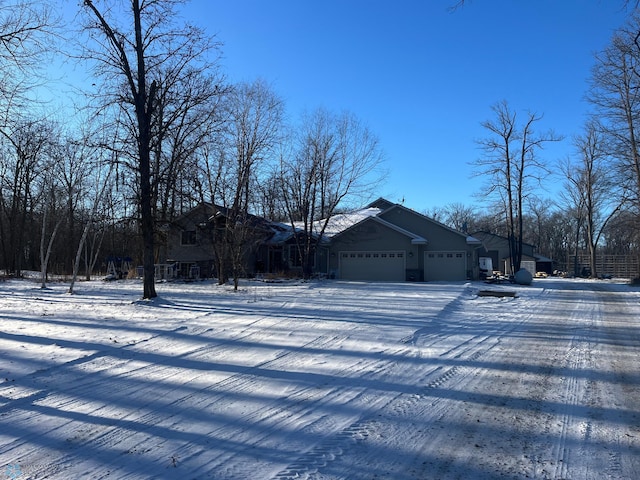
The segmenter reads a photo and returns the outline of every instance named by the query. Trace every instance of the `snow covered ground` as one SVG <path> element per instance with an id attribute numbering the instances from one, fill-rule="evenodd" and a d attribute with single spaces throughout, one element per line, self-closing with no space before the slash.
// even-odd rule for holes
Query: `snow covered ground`
<path id="1" fill-rule="evenodd" d="M 490 286 L 480 283 L 368 284 L 331 281 L 281 284 L 245 283 L 239 293 L 210 283 L 158 284 L 159 300 L 140 302 L 140 282 L 89 282 L 76 285 L 77 295 L 66 295 L 66 284 L 52 284 L 46 291 L 27 281 L 0 282 L 0 479 L 99 479 L 483 479 L 506 478 L 570 479 L 640 479 L 640 291 L 621 283 L 537 278 L 532 286 Z M 478 289 L 517 290 L 517 298 L 478 297 Z"/>

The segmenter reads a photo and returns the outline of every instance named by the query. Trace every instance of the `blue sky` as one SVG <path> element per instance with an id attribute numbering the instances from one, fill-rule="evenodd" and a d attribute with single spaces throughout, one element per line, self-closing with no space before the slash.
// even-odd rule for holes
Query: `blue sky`
<path id="1" fill-rule="evenodd" d="M 540 152 L 540 158 L 552 166 L 572 153 L 572 136 L 580 132 L 589 106 L 584 100 L 595 53 L 607 46 L 615 29 L 623 26 L 631 12 L 624 9 L 624 0 L 466 0 L 464 7 L 450 12 L 457 0 L 192 0 L 183 6 L 182 19 L 200 26 L 222 43 L 222 70 L 232 82 L 264 78 L 285 101 L 289 117 L 295 121 L 302 112 L 321 107 L 337 112 L 344 110 L 354 113 L 379 137 L 389 174 L 376 196 L 382 196 L 422 212 L 449 204 L 482 205 L 476 194 L 482 191 L 483 179 L 472 177 L 472 162 L 481 156 L 476 140 L 488 137 L 480 122 L 494 118 L 490 107 L 503 99 L 522 116 L 529 110 L 545 116 L 537 126 L 538 130 L 552 129 L 567 139 Z M 71 20 L 78 7 L 78 1 L 66 0 L 64 10 Z M 83 75 L 67 63 L 64 75 Z M 561 184 L 561 179 L 548 182 L 556 190 Z M 553 191 L 540 195 L 552 197 Z"/>
<path id="2" fill-rule="evenodd" d="M 482 180 L 471 177 L 471 163 L 481 155 L 475 140 L 488 136 L 479 123 L 492 118 L 491 106 L 502 99 L 523 115 L 528 109 L 544 116 L 537 129 L 553 129 L 568 139 L 541 152 L 541 158 L 552 165 L 572 152 L 571 137 L 580 131 L 588 106 L 583 99 L 593 61 L 593 53 L 606 47 L 614 30 L 623 25 L 629 14 L 618 0 L 467 0 L 463 9 L 447 10 L 456 0 L 233 0 L 194 0 L 185 8 L 184 16 L 205 28 L 223 42 L 223 68 L 231 81 L 250 81 L 258 77 L 265 78 L 286 101 L 288 114 L 294 119 L 303 111 L 323 107 L 334 111 L 351 110 L 377 134 L 385 153 L 389 175 L 379 194 L 397 202 L 404 198 L 406 206 L 421 211 L 450 203 L 479 204 L 473 194 L 481 191 Z"/>

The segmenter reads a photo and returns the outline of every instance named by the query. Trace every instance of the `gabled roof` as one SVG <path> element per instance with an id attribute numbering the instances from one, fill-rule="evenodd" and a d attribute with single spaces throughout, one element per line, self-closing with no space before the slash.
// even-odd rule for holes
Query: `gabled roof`
<path id="1" fill-rule="evenodd" d="M 270 245 L 277 245 L 285 243 L 294 237 L 294 232 L 299 235 L 305 235 L 304 229 L 296 227 L 295 226 L 295 230 L 290 224 L 280 223 L 274 223 L 274 225 L 277 230 L 268 243 Z M 317 239 L 317 235 L 314 234 L 313 237 Z"/>
<path id="2" fill-rule="evenodd" d="M 377 208 L 381 210 L 385 210 L 395 205 L 394 203 L 384 198 L 381 197 L 376 200 L 370 203 L 367 207 L 368 208 Z"/>
<path id="3" fill-rule="evenodd" d="M 280 224 L 268 220 L 262 217 L 248 213 L 244 222 L 245 226 L 255 229 L 261 229 L 267 231 L 271 231 L 278 230 L 278 225 Z M 227 207 L 216 205 L 212 205 L 212 215 L 207 219 L 211 222 L 221 218 L 228 218 L 231 212 L 231 209 Z"/>
<path id="4" fill-rule="evenodd" d="M 184 228 L 185 221 L 197 222 L 200 227 L 212 226 L 217 219 L 224 218 L 228 218 L 230 212 L 229 208 L 207 202 L 201 202 L 198 205 L 179 216 L 171 223 L 178 228 Z M 292 231 L 290 226 L 282 223 L 270 221 L 262 217 L 248 213 L 246 220 L 246 225 L 254 230 L 263 232 L 264 236 L 268 238 L 270 243 L 277 243 L 292 236 Z"/>
<path id="5" fill-rule="evenodd" d="M 484 231 L 480 231 L 473 233 L 474 238 L 475 237 L 479 237 L 483 240 L 488 237 L 492 237 L 503 241 L 508 242 L 509 239 L 506 237 L 501 235 L 488 232 Z M 534 245 L 523 241 L 523 244 L 534 248 L 537 247 Z"/>
<path id="6" fill-rule="evenodd" d="M 384 220 L 380 215 L 397 208 L 406 211 L 423 218 L 427 221 L 451 232 L 466 238 L 466 243 L 470 245 L 480 245 L 481 241 L 474 237 L 458 231 L 434 219 L 421 214 L 402 205 L 391 202 L 383 198 L 379 198 L 362 209 L 353 212 L 335 215 L 329 219 L 324 232 L 324 237 L 328 240 L 341 234 L 349 230 L 355 226 L 371 219 L 376 221 L 381 224 L 393 229 L 411 238 L 413 244 L 426 244 L 428 240 L 423 237 L 400 227 L 391 222 Z M 314 223 L 314 231 L 319 234 L 324 224 L 325 220 L 320 220 Z"/>
<path id="7" fill-rule="evenodd" d="M 411 238 L 411 243 L 415 245 L 423 244 L 424 246 L 428 243 L 425 238 L 408 231 L 402 228 L 384 220 L 378 217 L 373 217 L 372 220 L 374 220 Z"/>
<path id="8" fill-rule="evenodd" d="M 167 224 L 167 227 L 172 224 L 175 226 L 180 227 L 182 226 L 184 222 L 192 222 L 196 221 L 201 222 L 206 222 L 207 220 L 212 214 L 214 206 L 208 202 L 201 202 L 189 210 L 186 211 L 175 218 Z"/>
<path id="9" fill-rule="evenodd" d="M 341 214 L 337 214 L 329 218 L 324 232 L 324 236 L 331 238 L 368 218 L 377 216 L 382 210 L 380 208 L 368 207 L 354 212 Z M 324 223 L 324 219 L 314 223 L 314 232 L 319 233 Z"/>
<path id="10" fill-rule="evenodd" d="M 481 240 L 478 239 L 470 235 L 468 235 L 467 238 L 467 244 L 472 245 L 480 245 L 482 244 Z"/>
<path id="11" fill-rule="evenodd" d="M 385 211 L 390 211 L 396 209 L 402 210 L 418 216 L 440 227 L 453 233 L 461 236 L 465 236 L 468 244 L 480 244 L 481 242 L 477 239 L 448 226 L 431 217 L 427 216 L 400 204 L 391 204 Z"/>
<path id="12" fill-rule="evenodd" d="M 428 244 L 427 240 L 423 237 L 411 232 L 385 220 L 377 216 L 370 216 L 362 219 L 362 220 L 351 225 L 347 228 L 341 231 L 334 234 L 331 238 L 334 238 L 346 233 L 351 230 L 364 223 L 369 222 L 375 222 L 400 233 L 410 238 L 412 244 L 416 245 L 423 244 Z"/>
<path id="13" fill-rule="evenodd" d="M 535 253 L 537 254 L 534 254 L 534 257 L 537 262 L 548 263 L 554 262 L 553 261 L 553 260 L 543 255 L 539 254 Z"/>

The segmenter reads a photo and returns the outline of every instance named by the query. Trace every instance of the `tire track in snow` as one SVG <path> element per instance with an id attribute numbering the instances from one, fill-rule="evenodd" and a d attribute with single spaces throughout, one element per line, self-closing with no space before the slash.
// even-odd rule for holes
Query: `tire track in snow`
<path id="1" fill-rule="evenodd" d="M 291 350 L 258 364 L 244 367 L 239 371 L 226 378 L 207 387 L 196 390 L 173 401 L 168 407 L 174 412 L 178 412 L 186 406 L 190 408 L 205 408 L 223 399 L 230 391 L 234 394 L 253 391 L 255 384 L 255 375 L 266 369 L 286 371 L 288 357 L 292 354 Z M 313 386 L 288 395 L 286 406 L 269 405 L 244 417 L 248 424 L 254 421 L 259 423 L 276 422 L 284 426 L 288 423 L 295 423 L 299 416 L 318 408 L 318 403 L 328 403 L 336 396 L 344 396 L 343 392 L 335 392 L 331 395 L 320 392 Z M 81 440 L 74 443 L 75 448 L 91 445 L 92 448 L 99 450 L 116 448 L 120 443 L 128 441 L 119 431 L 120 427 L 126 427 L 130 423 L 132 430 L 137 425 L 156 425 L 161 422 L 168 433 L 175 425 L 165 425 L 174 416 L 167 416 L 165 412 L 152 411 L 140 417 L 134 412 L 113 421 L 114 425 L 99 425 L 92 434 L 85 434 Z M 295 350 L 310 350 L 334 347 L 349 335 L 341 337 L 324 335 L 313 339 L 301 346 L 297 346 Z M 355 369 L 350 365 L 334 375 L 348 374 L 352 375 L 376 370 L 377 359 L 363 362 Z M 135 369 L 135 374 L 124 365 L 125 372 L 123 376 L 130 377 L 153 373 L 160 372 L 168 367 L 150 365 Z M 208 433 L 213 437 L 221 435 L 228 427 L 224 426 Z M 236 454 L 221 460 L 221 464 L 230 465 L 232 457 L 240 454 Z M 251 439 L 253 445 L 263 437 L 253 435 Z M 66 458 L 62 458 L 61 462 L 69 462 L 74 458 L 72 453 Z M 191 403 L 194 398 L 207 403 L 203 405 Z M 133 433 L 143 436 L 146 428 L 142 428 Z M 83 388 L 75 388 L 78 397 L 83 395 Z M 197 352 L 200 356 L 207 349 L 199 348 Z M 59 408 L 59 405 L 48 403 L 49 408 Z M 80 409 L 80 405 L 76 403 L 74 410 Z M 194 378 L 188 383 L 195 382 L 198 378 Z M 92 413 L 99 413 L 100 408 Z M 253 334 L 249 332 L 244 338 Z M 174 372 L 171 376 L 180 375 Z M 237 429 L 232 433 L 237 434 Z"/>
<path id="2" fill-rule="evenodd" d="M 176 399 L 159 411 L 154 410 L 142 416 L 136 416 L 135 411 L 131 415 L 135 422 L 144 425 L 155 425 L 159 422 L 165 423 L 185 408 L 206 410 L 217 403 L 221 402 L 231 391 L 235 395 L 251 392 L 255 387 L 255 377 L 254 373 L 260 370 L 275 369 L 290 354 L 287 352 L 253 365 L 241 367 L 238 372 L 232 374 L 219 381 L 211 383 L 207 386 L 194 389 L 187 395 L 183 395 Z M 309 342 L 301 348 L 314 346 L 319 347 L 326 346 L 337 340 L 337 337 L 318 337 Z M 264 410 L 255 412 L 244 417 L 248 422 L 263 415 L 268 415 Z M 193 383 L 197 383 L 205 374 L 195 377 L 177 387 L 181 389 Z M 220 429 L 209 432 L 211 436 L 218 434 L 227 427 L 220 427 Z M 177 425 L 173 424 L 165 427 L 169 430 Z M 231 408 L 233 404 L 225 403 L 226 408 Z M 175 414 L 167 416 L 167 409 Z M 117 436 L 114 440 L 116 445 L 120 439 Z M 276 415 L 272 411 L 271 416 Z"/>
<path id="3" fill-rule="evenodd" d="M 331 376 L 340 379 L 338 385 L 326 391 L 318 390 L 317 385 L 311 385 L 287 395 L 287 405 L 276 404 L 267 406 L 244 418 L 255 421 L 255 425 L 277 423 L 279 429 L 287 429 L 291 426 L 291 431 L 296 431 L 296 427 L 303 423 L 302 418 L 318 416 L 318 412 L 326 412 L 297 431 L 296 435 L 303 434 L 330 439 L 328 444 L 322 441 L 307 453 L 312 464 L 326 463 L 329 458 L 335 459 L 341 451 L 340 443 L 354 436 L 366 436 L 365 429 L 344 419 L 350 417 L 352 422 L 362 409 L 372 408 L 384 401 L 384 397 L 373 396 L 368 393 L 366 385 L 372 381 L 380 370 L 380 366 L 386 362 L 377 358 L 349 365 L 342 369 L 332 372 Z M 243 440 L 246 444 L 239 451 L 232 454 L 226 453 L 214 460 L 221 468 L 215 471 L 217 478 L 245 478 L 248 473 L 246 461 L 241 458 L 256 445 L 267 439 L 273 432 L 266 428 L 263 434 L 252 432 Z M 347 405 L 352 413 L 333 414 L 336 405 Z M 291 452 L 296 452 L 305 445 L 294 446 L 293 438 L 286 448 Z M 342 428 L 344 433 L 336 433 L 341 439 L 339 443 L 334 442 L 332 436 Z M 403 349 L 387 353 L 391 355 L 402 355 Z M 254 465 L 250 466 L 250 470 L 255 470 L 256 459 L 252 459 Z M 216 435 L 220 431 L 213 431 L 211 435 Z M 348 392 L 343 388 L 348 384 Z M 235 436 L 239 430 L 235 427 Z M 301 460 L 306 466 L 307 460 Z M 234 462 L 235 457 L 240 459 Z"/>
<path id="4" fill-rule="evenodd" d="M 301 480 L 311 478 L 331 463 L 337 461 L 356 445 L 375 435 L 376 431 L 384 428 L 381 423 L 385 418 L 411 417 L 415 412 L 429 410 L 429 418 L 436 419 L 446 414 L 446 399 L 432 396 L 433 390 L 463 382 L 475 369 L 471 364 L 484 356 L 500 343 L 500 339 L 483 333 L 466 335 L 462 339 L 439 356 L 440 364 L 455 359 L 456 365 L 449 367 L 438 366 L 434 368 L 426 368 L 417 383 L 424 385 L 415 393 L 402 393 L 395 395 L 371 409 L 369 415 L 364 415 L 355 422 L 346 426 L 303 454 L 273 477 L 274 480 Z M 408 343 L 425 348 L 437 345 L 448 338 L 452 332 L 444 331 L 434 334 L 434 326 L 427 326 L 402 339 L 402 343 Z M 450 318 L 456 311 L 464 309 L 464 303 L 471 295 L 468 287 L 444 308 L 439 317 Z M 501 333 L 506 335 L 527 319 L 523 319 Z M 412 427 L 403 432 L 408 440 L 413 436 Z M 385 377 L 393 376 L 391 366 L 382 372 Z M 424 340 L 421 335 L 429 335 Z"/>
<path id="5" fill-rule="evenodd" d="M 564 374 L 560 379 L 560 389 L 552 389 L 553 396 L 550 400 L 561 407 L 550 416 L 551 424 L 547 423 L 544 429 L 544 434 L 554 439 L 549 460 L 540 462 L 544 465 L 548 462 L 553 478 L 570 478 L 581 471 L 574 468 L 588 455 L 584 449 L 591 437 L 593 425 L 591 418 L 581 419 L 584 415 L 578 414 L 590 403 L 593 392 L 593 381 L 582 373 L 597 369 L 593 356 L 594 349 L 598 347 L 591 342 L 589 333 L 595 328 L 601 317 L 600 303 L 593 291 L 580 291 L 580 302 L 574 302 L 574 308 L 566 322 L 572 331 L 567 350 L 562 359 L 554 364 Z M 574 446 L 577 440 L 580 442 L 578 446 Z M 559 430 L 555 426 L 559 425 Z"/>
<path id="6" fill-rule="evenodd" d="M 396 418 L 401 417 L 411 417 L 415 410 L 429 408 L 431 417 L 435 418 L 444 414 L 443 408 L 446 401 L 441 398 L 431 398 L 430 390 L 442 388 L 449 384 L 455 384 L 464 381 L 465 377 L 472 374 L 473 368 L 455 366 L 438 375 L 417 393 L 410 394 L 404 393 L 398 394 L 373 406 L 369 414 L 340 430 L 302 455 L 273 477 L 274 480 L 283 480 L 306 479 L 315 474 L 332 462 L 337 460 L 355 445 L 365 441 L 371 436 L 375 436 L 375 432 L 384 428 L 381 423 L 383 419 L 376 419 L 373 415 Z M 465 359 L 469 361 L 478 360 L 495 345 L 488 345 L 483 349 L 484 340 L 477 345 L 481 348 Z M 427 375 L 420 383 L 427 381 L 431 375 Z M 428 400 L 428 405 L 424 404 L 424 400 Z"/>
<path id="7" fill-rule="evenodd" d="M 615 376 L 609 357 L 610 349 L 615 348 L 616 340 L 605 335 L 611 304 L 607 295 L 597 291 L 604 286 L 593 282 L 586 288 L 569 284 L 558 290 L 552 300 L 554 306 L 552 312 L 562 312 L 563 317 L 554 316 L 560 321 L 552 327 L 549 338 L 556 349 L 555 354 L 549 356 L 536 373 L 541 379 L 529 393 L 535 404 L 527 422 L 531 430 L 540 432 L 536 440 L 526 439 L 524 447 L 525 457 L 529 460 L 528 468 L 521 471 L 535 478 L 562 479 L 567 478 L 609 478 L 613 479 L 636 478 L 623 470 L 621 447 L 618 443 L 619 435 L 614 439 L 610 437 L 611 421 L 620 422 L 618 417 L 610 418 L 614 408 L 606 399 L 612 397 L 611 385 L 622 384 Z M 571 309 L 566 309 L 566 304 L 572 305 Z"/>
<path id="8" fill-rule="evenodd" d="M 445 365 L 428 372 L 420 383 L 425 385 L 422 392 L 407 410 L 406 418 L 419 419 L 421 429 L 386 424 L 397 429 L 389 436 L 405 439 L 407 445 L 415 444 L 413 463 L 397 465 L 398 471 L 389 478 L 466 478 L 467 474 L 459 470 L 448 470 L 452 465 L 437 455 L 444 454 L 448 459 L 451 453 L 440 451 L 437 445 L 431 446 L 433 439 L 429 432 L 439 435 L 445 432 L 442 426 L 451 415 L 451 407 L 457 412 L 459 407 L 452 404 L 451 392 L 461 392 L 459 399 L 452 401 L 466 403 L 464 392 L 473 379 L 487 368 L 481 360 L 488 357 L 490 364 L 496 349 L 500 349 L 505 339 L 508 343 L 515 331 L 516 337 L 525 325 L 530 322 L 536 311 L 532 306 L 531 299 L 534 303 L 547 301 L 548 292 L 542 289 L 539 293 L 533 292 L 529 300 L 525 301 L 476 297 L 456 299 L 455 304 L 460 306 L 460 311 L 472 316 L 464 321 L 460 327 L 426 339 L 419 344 L 431 346 L 458 336 L 458 341 L 437 358 Z M 504 308 L 506 303 L 509 309 L 508 321 L 495 320 L 495 308 Z M 482 429 L 479 423 L 472 423 L 463 444 L 475 436 L 475 429 Z M 366 463 L 357 459 L 352 462 L 376 466 L 377 458 L 371 456 Z M 423 455 L 426 450 L 435 463 L 425 462 Z M 449 319 L 456 318 L 457 308 L 451 311 Z M 389 470 L 388 465 L 380 464 L 381 468 Z M 467 339 L 463 334 L 468 331 Z"/>
<path id="9" fill-rule="evenodd" d="M 79 435 L 73 443 L 76 448 L 94 444 L 99 447 L 116 445 L 103 441 L 121 424 L 138 425 L 139 419 L 128 420 L 136 415 L 128 408 L 122 408 L 126 413 L 113 415 L 114 407 L 102 404 L 95 406 L 98 391 L 104 390 L 106 377 L 109 391 L 104 391 L 105 398 L 127 398 L 126 391 L 138 378 L 162 377 L 164 382 L 181 375 L 181 369 L 149 361 L 159 355 L 167 355 L 172 346 L 179 346 L 183 339 L 180 335 L 187 327 L 181 326 L 172 330 L 163 332 L 120 346 L 95 344 L 98 350 L 73 360 L 33 372 L 21 379 L 21 383 L 27 385 L 28 394 L 13 399 L 5 395 L 1 397 L 10 400 L 0 407 L 0 415 L 5 416 L 11 413 L 12 424 L 29 424 L 33 409 L 40 409 L 43 414 L 51 416 L 57 411 L 78 413 L 92 416 L 96 421 L 91 432 Z M 182 356 L 169 358 L 179 359 L 194 352 L 199 355 L 249 337 L 257 332 L 254 328 L 259 322 L 272 319 L 267 315 L 247 324 L 235 335 L 222 341 L 184 352 Z M 28 459 L 36 451 L 30 445 L 29 438 L 25 437 L 5 447 L 15 452 L 12 460 L 18 462 Z M 67 397 L 63 391 L 52 390 L 47 379 L 55 375 L 57 383 L 73 385 L 73 397 Z M 73 420 L 68 420 L 50 430 L 48 434 L 53 435 L 60 430 L 64 431 Z M 16 390 L 22 386 L 9 385 L 4 388 Z M 197 317 L 205 317 L 217 312 L 213 310 Z M 275 322 L 271 326 L 291 320 L 285 318 Z M 133 350 L 140 346 L 147 346 L 146 350 Z M 144 408 L 146 404 L 139 404 L 136 410 Z M 108 377 L 97 375 L 108 371 Z M 27 446 L 28 450 L 21 454 L 16 449 L 25 450 Z M 131 364 L 140 361 L 142 365 L 136 366 Z M 119 369 L 122 373 L 111 374 Z M 63 346 L 71 343 L 62 341 Z"/>

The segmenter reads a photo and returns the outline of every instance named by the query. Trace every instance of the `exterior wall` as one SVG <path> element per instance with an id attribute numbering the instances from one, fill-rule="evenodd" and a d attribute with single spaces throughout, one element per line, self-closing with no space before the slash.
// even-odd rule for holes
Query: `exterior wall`
<path id="1" fill-rule="evenodd" d="M 370 272 L 372 280 L 378 271 L 387 274 L 393 270 L 393 277 L 403 276 L 405 281 L 423 281 L 425 277 L 425 260 L 430 252 L 448 254 L 462 251 L 465 257 L 466 275 L 458 273 L 455 277 L 478 278 L 478 268 L 479 246 L 467 244 L 467 235 L 453 230 L 438 222 L 399 205 L 394 205 L 381 199 L 378 203 L 381 208 L 388 208 L 378 216 L 390 225 L 384 224 L 373 217 L 369 218 L 333 237 L 329 245 L 322 246 L 317 250 L 314 270 L 316 274 L 325 274 L 333 278 L 340 278 L 341 258 L 354 273 Z M 187 271 L 192 264 L 200 267 L 201 277 L 215 275 L 214 267 L 215 249 L 213 244 L 214 230 L 209 220 L 214 212 L 214 206 L 204 203 L 178 219 L 164 232 L 167 236 L 167 253 L 157 260 L 161 263 L 177 263 L 182 270 Z M 269 272 L 274 273 L 301 270 L 300 266 L 292 262 L 289 243 L 295 243 L 291 237 L 286 243 L 268 244 L 269 234 L 262 239 L 256 238 L 255 248 L 247 252 L 245 259 L 246 274 Z M 438 280 L 437 272 L 442 269 L 441 279 L 449 278 L 453 270 L 441 263 L 430 260 L 429 277 Z M 195 235 L 187 245 L 181 242 L 183 231 L 193 231 Z M 413 244 L 417 237 L 423 237 L 428 243 Z M 341 253 L 353 252 L 349 257 L 341 257 Z M 256 230 L 256 235 L 264 235 L 265 230 Z M 392 259 L 403 259 L 401 265 Z"/>
<path id="2" fill-rule="evenodd" d="M 203 204 L 186 214 L 179 218 L 169 229 L 167 233 L 167 241 L 166 258 L 159 259 L 162 264 L 168 261 L 191 262 L 200 262 L 209 261 L 214 257 L 213 241 L 213 232 L 208 220 L 214 211 Z M 187 245 L 182 244 L 182 231 L 195 231 L 195 243 Z"/>
<path id="3" fill-rule="evenodd" d="M 507 239 L 498 236 L 487 234 L 479 234 L 475 237 L 482 241 L 482 245 L 492 259 L 493 261 L 493 268 L 500 271 L 504 274 L 508 274 L 508 269 L 504 259 L 509 257 L 509 248 Z"/>
<path id="4" fill-rule="evenodd" d="M 163 263 L 167 261 L 200 261 L 211 260 L 214 254 L 213 245 L 211 241 L 211 237 L 207 237 L 206 232 L 201 232 L 196 229 L 196 244 L 192 245 L 181 245 L 181 236 L 182 230 L 175 229 L 169 233 L 168 239 L 167 258 L 161 260 Z"/>
<path id="5" fill-rule="evenodd" d="M 504 237 L 484 232 L 480 232 L 473 235 L 475 237 L 481 240 L 483 246 L 487 253 L 488 254 L 480 256 L 490 256 L 494 262 L 494 270 L 499 270 L 504 274 L 510 274 L 510 267 L 508 259 L 510 255 L 509 244 L 508 239 Z M 523 249 L 523 261 L 529 260 L 525 257 L 534 257 L 534 246 L 523 242 L 522 251 Z"/>
<path id="6" fill-rule="evenodd" d="M 474 249 L 466 243 L 466 235 L 452 230 L 427 217 L 398 206 L 382 213 L 379 217 L 404 229 L 421 236 L 428 240 L 427 250 L 435 251 L 454 250 L 460 250 L 471 251 Z"/>
<path id="7" fill-rule="evenodd" d="M 419 269 L 418 247 L 411 244 L 411 239 L 405 235 L 381 224 L 373 220 L 365 220 L 365 221 L 333 239 L 329 251 L 328 274 L 337 278 L 339 274 L 339 256 L 341 252 L 358 251 L 406 251 L 406 269 Z"/>
<path id="8" fill-rule="evenodd" d="M 461 251 L 465 252 L 467 273 L 468 278 L 477 279 L 479 274 L 478 259 L 478 246 L 467 244 L 467 235 L 455 231 L 436 221 L 400 206 L 396 206 L 382 213 L 379 217 L 404 229 L 421 236 L 427 240 L 427 245 L 413 246 L 416 267 L 420 272 L 424 272 L 424 252 Z"/>
<path id="9" fill-rule="evenodd" d="M 199 276 L 203 278 L 214 277 L 218 274 L 215 260 L 216 258 L 214 243 L 214 224 L 209 220 L 214 213 L 214 207 L 208 204 L 201 204 L 175 221 L 167 230 L 166 251 L 163 258 L 159 258 L 160 264 L 178 264 L 178 277 L 189 278 L 192 264 L 199 267 Z M 245 273 L 250 276 L 255 274 L 261 266 L 258 253 L 259 245 L 256 246 L 245 252 L 243 262 Z M 182 234 L 189 231 L 195 232 L 195 242 L 191 244 L 183 244 L 182 239 Z"/>
<path id="10" fill-rule="evenodd" d="M 176 276 L 180 278 L 191 278 L 195 272 L 191 266 L 198 266 L 197 275 L 201 278 L 207 278 L 215 276 L 214 260 L 214 249 L 212 241 L 213 234 L 210 226 L 203 228 L 195 217 L 190 217 L 181 221 L 180 226 L 173 225 L 167 233 L 167 244 L 165 258 L 158 259 L 161 264 L 177 264 Z M 182 244 L 182 231 L 195 231 L 195 243 L 186 245 Z"/>
<path id="11" fill-rule="evenodd" d="M 366 220 L 334 238 L 330 247 L 329 270 L 329 276 L 340 276 L 340 253 L 351 251 L 406 251 L 405 259 L 406 281 L 423 281 L 425 274 L 425 253 L 432 252 L 463 252 L 465 259 L 466 271 L 459 280 L 478 277 L 478 246 L 468 244 L 466 235 L 455 231 L 415 212 L 401 207 L 391 208 L 378 216 L 384 220 L 416 235 L 424 237 L 428 243 L 415 245 L 411 243 L 412 238 L 403 233 L 379 223 L 372 219 Z M 436 279 L 446 279 L 451 272 L 442 272 L 442 275 L 435 274 Z M 431 278 L 434 272 L 430 271 Z"/>

